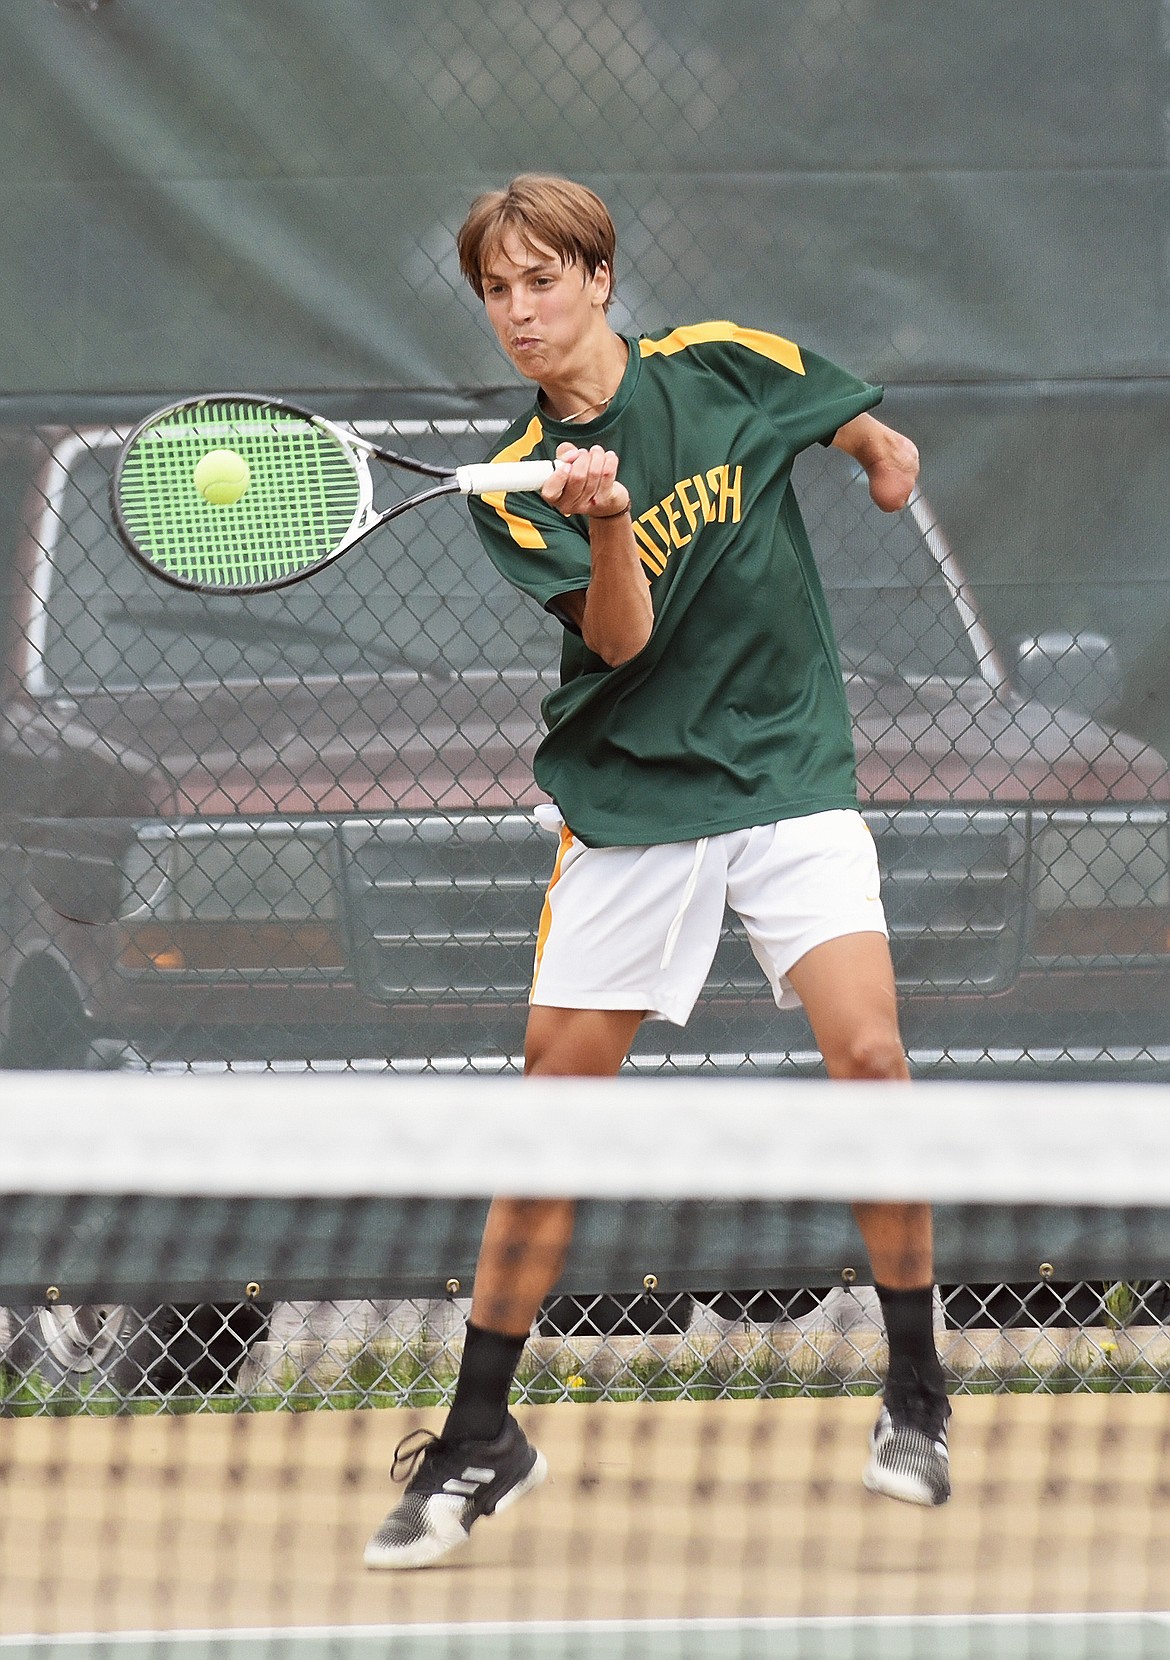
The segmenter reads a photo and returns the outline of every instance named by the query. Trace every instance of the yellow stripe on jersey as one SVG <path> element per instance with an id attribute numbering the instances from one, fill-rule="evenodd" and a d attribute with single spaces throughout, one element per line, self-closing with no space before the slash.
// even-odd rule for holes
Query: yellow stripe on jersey
<path id="1" fill-rule="evenodd" d="M 757 329 L 745 328 L 728 321 L 714 321 L 679 327 L 660 340 L 642 339 L 639 343 L 641 356 L 672 355 L 691 346 L 707 343 L 726 342 L 738 344 L 781 365 L 796 374 L 804 375 L 805 371 L 799 347 L 789 340 Z"/>
<path id="2" fill-rule="evenodd" d="M 514 541 L 524 549 L 537 550 L 546 548 L 547 544 L 534 523 L 509 511 L 505 505 L 505 492 L 493 492 L 483 494 L 482 500 L 496 511 L 507 526 Z M 539 417 L 534 416 L 523 435 L 491 458 L 495 462 L 512 462 L 526 459 L 542 440 L 543 430 Z"/>

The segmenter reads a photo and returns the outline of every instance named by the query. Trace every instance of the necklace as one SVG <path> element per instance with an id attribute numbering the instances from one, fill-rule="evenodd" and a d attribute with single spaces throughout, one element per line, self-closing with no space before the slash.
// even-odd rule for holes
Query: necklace
<path id="1" fill-rule="evenodd" d="M 572 423 L 580 420 L 582 416 L 603 412 L 613 400 L 614 394 L 608 396 L 595 403 L 588 405 L 574 413 L 560 418 L 562 424 Z"/>

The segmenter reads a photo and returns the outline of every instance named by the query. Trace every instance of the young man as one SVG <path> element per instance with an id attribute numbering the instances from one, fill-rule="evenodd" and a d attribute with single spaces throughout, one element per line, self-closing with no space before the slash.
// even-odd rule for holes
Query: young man
<path id="1" fill-rule="evenodd" d="M 709 969 L 727 902 L 740 916 L 779 1005 L 802 1002 L 832 1078 L 906 1079 L 873 841 L 857 809 L 850 719 L 827 610 L 789 478 L 794 456 L 817 441 L 841 448 L 864 467 L 875 504 L 892 513 L 907 503 L 919 470 L 915 445 L 868 414 L 882 393 L 785 339 L 724 321 L 635 338 L 618 335 L 606 319 L 614 288 L 614 224 L 593 192 L 563 179 L 527 176 L 476 201 L 458 237 L 461 264 L 507 357 L 538 392 L 494 459 L 554 457 L 562 464 L 539 498 L 514 494 L 472 503 L 479 536 L 500 571 L 564 624 L 561 686 L 548 697 L 535 775 L 563 816 L 560 846 L 539 925 L 525 1065 L 530 1075 L 615 1075 L 643 1018 L 685 1022 Z M 442 1434 L 402 1449 L 408 1489 L 366 1547 L 370 1567 L 424 1566 L 464 1541 L 472 1525 L 542 1481 L 546 1465 L 507 1411 L 509 1386 L 532 1323 L 560 1273 L 573 1222 L 572 1202 L 496 1200 L 488 1212 L 457 1392 Z M 871 1490 L 924 1505 L 948 1498 L 947 1399 L 933 1340 L 931 1216 L 925 1205 L 864 1204 L 854 1207 L 880 1296 L 891 1357 L 864 1482 Z"/>

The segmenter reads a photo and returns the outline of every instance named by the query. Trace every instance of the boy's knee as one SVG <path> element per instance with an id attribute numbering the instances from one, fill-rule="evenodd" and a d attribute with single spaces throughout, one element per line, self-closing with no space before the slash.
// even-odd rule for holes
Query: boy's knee
<path id="1" fill-rule="evenodd" d="M 905 1052 L 897 1032 L 883 1027 L 879 1029 L 859 1029 L 840 1045 L 836 1053 L 825 1057 L 831 1076 L 847 1079 L 885 1081 L 904 1080 L 908 1075 Z"/>

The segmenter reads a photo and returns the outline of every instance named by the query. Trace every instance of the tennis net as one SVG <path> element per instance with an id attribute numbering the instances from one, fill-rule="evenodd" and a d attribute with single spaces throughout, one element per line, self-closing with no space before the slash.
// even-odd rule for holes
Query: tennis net
<path id="1" fill-rule="evenodd" d="M 127 1660 L 398 1657 L 702 1660 L 1170 1656 L 1170 1309 L 1170 1089 L 1143 1085 L 854 1085 L 748 1080 L 545 1081 L 248 1075 L 193 1078 L 8 1074 L 0 1119 L 0 1660 L 119 1654 Z M 400 1495 L 386 1473 L 403 1436 L 440 1425 L 454 1387 L 480 1231 L 490 1194 L 580 1199 L 575 1244 L 518 1369 L 513 1410 L 548 1461 L 552 1478 L 516 1507 L 477 1523 L 465 1547 L 438 1567 L 391 1575 L 363 1568 L 363 1543 Z M 876 1498 L 860 1484 L 885 1366 L 884 1338 L 850 1199 L 936 1204 L 936 1337 L 952 1391 L 953 1500 L 937 1510 Z"/>

